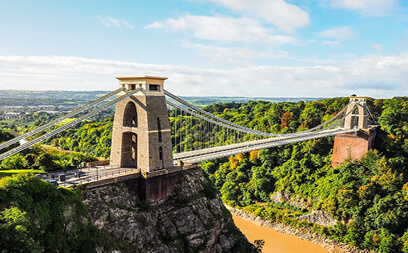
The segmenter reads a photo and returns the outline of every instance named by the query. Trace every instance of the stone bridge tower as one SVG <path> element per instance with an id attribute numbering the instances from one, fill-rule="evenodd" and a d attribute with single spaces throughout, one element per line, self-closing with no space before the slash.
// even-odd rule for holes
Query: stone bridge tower
<path id="1" fill-rule="evenodd" d="M 360 129 L 367 129 L 368 127 L 368 112 L 366 104 L 366 97 L 350 97 L 350 101 L 349 105 L 347 109 L 347 115 L 352 109 L 353 111 L 345 120 L 345 128 L 347 129 L 351 129 L 355 128 Z"/>
<path id="2" fill-rule="evenodd" d="M 332 167 L 337 167 L 344 163 L 345 159 L 356 160 L 360 160 L 368 151 L 374 147 L 377 126 L 368 126 L 368 110 L 366 104 L 366 97 L 350 97 L 350 102 L 347 110 L 347 114 L 351 112 L 346 118 L 345 121 L 344 128 L 349 129 L 356 129 L 355 134 L 341 134 L 335 136 L 332 159 Z"/>
<path id="3" fill-rule="evenodd" d="M 113 126 L 110 165 L 126 168 L 140 168 L 142 172 L 150 172 L 161 169 L 173 167 L 172 148 L 171 142 L 170 127 L 164 91 L 164 82 L 167 78 L 162 77 L 143 76 L 139 77 L 116 77 L 119 81 L 119 86 L 131 91 L 137 89 L 141 90 L 130 97 L 116 104 Z M 118 96 L 124 95 L 124 93 L 119 93 Z"/>

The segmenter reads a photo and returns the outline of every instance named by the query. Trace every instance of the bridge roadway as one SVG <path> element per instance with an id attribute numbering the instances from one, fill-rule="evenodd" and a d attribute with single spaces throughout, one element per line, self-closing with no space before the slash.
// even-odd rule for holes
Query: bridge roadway
<path id="1" fill-rule="evenodd" d="M 277 137 L 234 144 L 204 149 L 173 154 L 174 161 L 181 161 L 189 163 L 197 163 L 202 161 L 214 159 L 233 155 L 241 153 L 246 153 L 251 151 L 263 149 L 278 146 L 319 138 L 341 134 L 350 133 L 356 133 L 359 129 L 350 129 L 338 128 L 318 132 L 287 136 L 288 137 Z"/>

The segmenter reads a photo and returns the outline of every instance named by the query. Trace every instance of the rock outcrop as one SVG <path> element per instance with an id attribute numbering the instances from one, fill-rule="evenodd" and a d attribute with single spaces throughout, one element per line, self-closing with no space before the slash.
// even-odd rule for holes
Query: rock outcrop
<path id="1" fill-rule="evenodd" d="M 287 192 L 277 192 L 272 196 L 270 198 L 271 201 L 277 203 L 277 202 L 284 203 L 288 204 L 295 207 L 308 209 L 308 208 L 305 202 L 298 196 L 292 196 L 292 194 L 291 193 L 286 191 Z"/>
<path id="2" fill-rule="evenodd" d="M 307 209 L 311 211 L 311 213 L 303 215 L 297 218 L 300 220 L 305 220 L 309 222 L 325 226 L 332 226 L 336 224 L 337 220 L 329 216 L 329 213 L 325 211 L 311 209 L 312 203 L 307 203 L 310 201 L 304 201 L 298 196 L 294 195 L 289 192 L 277 192 L 272 196 L 271 195 L 270 200 L 276 203 L 284 203 L 295 207 Z M 320 201 L 320 196 L 317 200 Z"/>
<path id="3" fill-rule="evenodd" d="M 84 202 L 88 207 L 90 215 L 94 223 L 102 231 L 105 241 L 98 251 L 103 252 L 187 252 L 251 252 L 253 247 L 235 226 L 230 213 L 224 206 L 214 187 L 208 180 L 200 169 L 191 169 L 180 174 L 182 178 L 176 186 L 175 190 L 167 200 L 155 203 L 141 202 L 131 187 L 125 183 L 118 183 L 91 189 L 84 190 Z"/>
<path id="4" fill-rule="evenodd" d="M 298 218 L 300 220 L 306 220 L 306 221 L 321 225 L 326 226 L 332 226 L 336 225 L 337 221 L 337 220 L 329 216 L 328 212 L 317 210 L 319 211 L 311 210 L 313 211 L 309 214 L 303 215 Z"/>

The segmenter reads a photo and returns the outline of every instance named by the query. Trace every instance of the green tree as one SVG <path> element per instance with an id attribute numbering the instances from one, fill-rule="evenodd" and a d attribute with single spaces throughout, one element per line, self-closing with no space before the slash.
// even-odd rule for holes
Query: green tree
<path id="1" fill-rule="evenodd" d="M 401 244 L 401 251 L 405 253 L 408 253 L 408 230 L 405 230 L 405 232 L 401 238 L 399 240 Z"/>
<path id="2" fill-rule="evenodd" d="M 344 238 L 344 240 L 347 244 L 348 243 L 353 246 L 359 246 L 359 245 L 363 238 L 362 239 L 361 230 L 361 226 L 360 226 L 355 222 L 353 221 L 348 224 L 348 228 L 347 233 Z"/>
<path id="3" fill-rule="evenodd" d="M 24 158 L 22 154 L 18 153 L 18 154 L 11 156 L 1 161 L 0 168 L 5 169 L 21 169 L 24 167 L 23 164 Z"/>
<path id="4" fill-rule="evenodd" d="M 386 230 L 382 230 L 381 234 L 380 235 L 381 240 L 379 246 L 379 251 L 382 253 L 388 253 L 395 252 L 396 248 L 394 235 L 390 233 Z"/>
<path id="5" fill-rule="evenodd" d="M 37 155 L 33 154 L 27 154 L 24 158 L 23 162 L 23 166 L 27 168 L 28 168 L 34 165 L 36 161 L 37 157 Z"/>
<path id="6" fill-rule="evenodd" d="M 256 240 L 255 240 L 253 244 L 254 244 L 255 248 L 255 252 L 262 252 L 262 250 L 265 244 L 265 241 L 262 239 L 258 239 Z"/>
<path id="7" fill-rule="evenodd" d="M 36 161 L 35 165 L 40 167 L 47 171 L 52 170 L 52 168 L 55 164 L 51 155 L 47 153 L 41 153 L 43 154 L 39 155 Z"/>
<path id="8" fill-rule="evenodd" d="M 34 240 L 29 234 L 27 227 L 29 223 L 26 216 L 26 212 L 20 210 L 16 207 L 12 207 L 0 212 L 0 244 L 1 252 L 23 252 L 21 253 L 30 252 L 35 253 L 44 252 L 44 248 L 39 245 L 39 242 Z"/>

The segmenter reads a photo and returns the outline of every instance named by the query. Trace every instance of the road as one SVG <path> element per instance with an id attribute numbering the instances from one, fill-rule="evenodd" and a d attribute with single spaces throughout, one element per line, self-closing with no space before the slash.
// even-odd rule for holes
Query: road
<path id="1" fill-rule="evenodd" d="M 109 166 L 95 166 L 97 167 L 75 169 L 73 170 L 52 172 L 40 175 L 41 178 L 45 180 L 57 180 L 59 186 L 69 187 L 67 186 L 77 185 L 89 182 L 107 178 L 111 177 L 115 177 L 119 175 L 137 172 L 139 170 L 135 168 L 113 168 Z M 65 175 L 65 180 L 61 182 L 61 175 Z"/>

